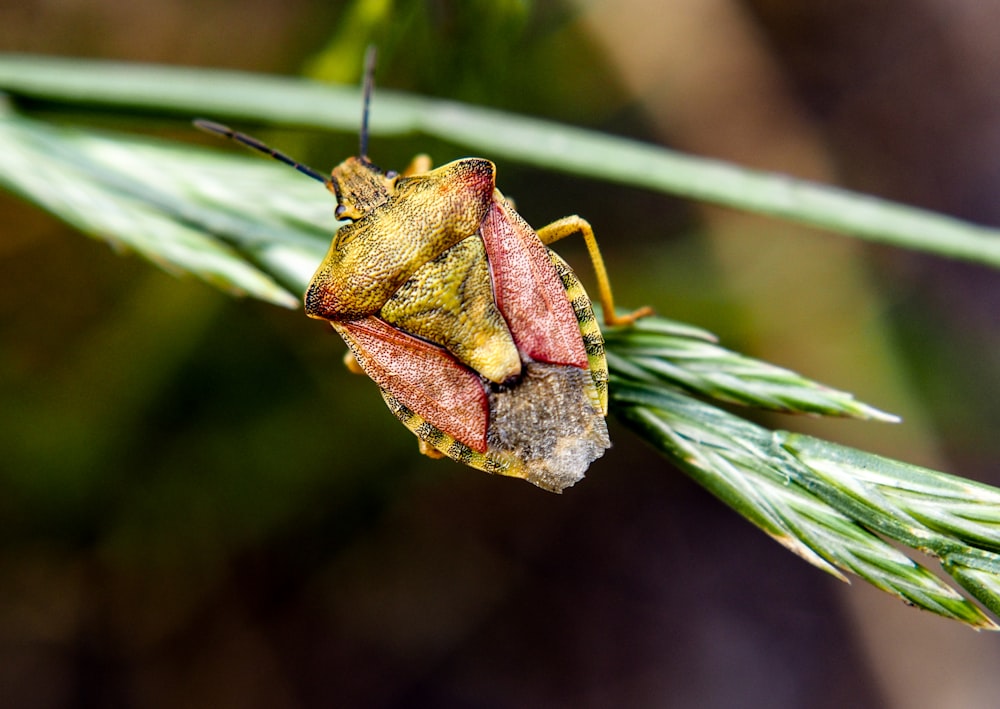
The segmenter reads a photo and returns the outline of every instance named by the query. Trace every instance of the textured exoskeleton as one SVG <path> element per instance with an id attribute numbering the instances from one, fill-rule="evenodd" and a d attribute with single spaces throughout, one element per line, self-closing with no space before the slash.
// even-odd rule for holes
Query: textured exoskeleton
<path id="1" fill-rule="evenodd" d="M 353 220 L 338 231 L 305 296 L 306 314 L 329 321 L 345 340 L 362 370 L 378 384 L 390 409 L 428 448 L 488 472 L 524 478 L 546 489 L 560 490 L 577 481 L 610 444 L 604 419 L 607 408 L 607 372 L 602 339 L 589 299 L 570 268 L 548 248 L 495 187 L 495 166 L 488 160 L 470 157 L 421 174 L 384 173 L 364 158 L 351 158 L 334 170 L 328 184 L 339 200 L 338 216 Z M 575 232 L 586 222 L 573 222 Z"/>

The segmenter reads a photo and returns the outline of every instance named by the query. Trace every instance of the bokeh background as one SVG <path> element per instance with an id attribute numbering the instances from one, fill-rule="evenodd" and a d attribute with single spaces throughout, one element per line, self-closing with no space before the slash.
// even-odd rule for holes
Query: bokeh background
<path id="1" fill-rule="evenodd" d="M 227 296 L 84 238 L 32 207 L 0 193 L 0 707 L 989 707 L 1000 694 L 1000 640 L 916 611 L 860 583 L 845 586 L 787 553 L 612 423 L 615 448 L 562 497 L 417 455 L 414 441 L 384 408 L 371 383 L 342 370 L 343 345 L 328 329 L 297 314 Z M 988 225 L 1000 225 L 1000 4 L 974 0 L 897 0 L 800 3 L 789 0 L 337 1 L 24 0 L 0 5 L 0 50 L 230 68 L 356 81 L 365 44 L 380 44 L 379 85 L 543 116 L 888 197 Z M 768 422 L 1000 485 L 1000 275 L 987 269 L 871 245 L 733 212 L 501 163 L 500 185 L 533 224 L 580 212 L 597 228 L 621 300 L 714 330 L 728 346 L 792 367 L 905 417 L 903 426 L 772 418 Z M 354 151 L 355 137 L 264 133 L 268 139 L 324 170 Z M 442 162 L 462 154 L 445 143 L 393 138 L 371 146 L 378 163 L 399 166 L 420 149 Z M 157 132 L 187 139 L 188 126 L 162 121 Z M 560 246 L 589 278 L 578 246 Z M 63 119 L 108 125 L 100 116 Z"/>

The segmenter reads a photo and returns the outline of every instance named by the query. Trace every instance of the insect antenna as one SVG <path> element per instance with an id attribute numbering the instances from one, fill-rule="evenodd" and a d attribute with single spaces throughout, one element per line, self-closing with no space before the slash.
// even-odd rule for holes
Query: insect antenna
<path id="1" fill-rule="evenodd" d="M 238 132 L 224 125 L 203 119 L 196 119 L 193 124 L 198 128 L 206 132 L 212 133 L 232 140 L 271 157 L 324 184 L 329 181 L 327 177 L 315 170 L 294 160 L 289 156 L 244 133 Z"/>
<path id="2" fill-rule="evenodd" d="M 369 111 L 374 82 L 374 77 L 377 51 L 375 45 L 370 45 L 366 51 L 364 64 L 363 105 L 362 120 L 359 139 L 359 157 L 363 160 L 367 160 L 368 136 Z"/>

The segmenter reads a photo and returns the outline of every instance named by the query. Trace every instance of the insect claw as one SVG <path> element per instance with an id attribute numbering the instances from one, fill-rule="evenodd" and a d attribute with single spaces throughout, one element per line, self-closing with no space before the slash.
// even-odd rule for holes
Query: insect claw
<path id="1" fill-rule="evenodd" d="M 625 326 L 633 324 L 636 320 L 653 315 L 656 313 L 651 306 L 644 306 L 630 313 L 623 315 L 612 315 L 605 319 L 608 326 Z"/>

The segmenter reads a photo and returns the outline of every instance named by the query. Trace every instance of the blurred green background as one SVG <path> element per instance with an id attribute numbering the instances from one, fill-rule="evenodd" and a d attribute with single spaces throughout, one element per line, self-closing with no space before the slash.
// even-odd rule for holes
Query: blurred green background
<path id="1" fill-rule="evenodd" d="M 1000 693 L 1000 640 L 912 610 L 861 583 L 847 588 L 785 552 L 612 424 L 615 448 L 563 497 L 417 455 L 415 441 L 386 410 L 371 383 L 342 369 L 343 344 L 323 325 L 262 303 L 236 300 L 80 236 L 33 207 L 0 195 L 0 707 L 608 706 L 665 707 L 984 707 Z M 785 0 L 369 1 L 26 2 L 0 6 L 0 50 L 243 69 L 355 82 L 367 43 L 380 45 L 379 86 L 538 115 L 884 196 L 985 224 L 1000 225 L 1000 39 L 1000 6 L 973 0 L 803 3 Z M 579 212 L 595 225 L 622 305 L 643 305 L 718 332 L 727 345 L 801 371 L 905 417 L 904 426 L 774 419 L 769 422 L 999 485 L 1000 276 L 984 268 L 869 246 L 768 220 L 501 163 L 499 185 L 532 224 Z M 324 171 L 355 151 L 356 137 L 274 132 L 262 136 Z M 399 167 L 420 150 L 442 163 L 461 154 L 445 143 L 393 138 L 371 145 L 377 163 Z M 130 128 L 121 118 L 61 115 L 59 119 Z M 186 124 L 162 121 L 160 134 L 199 140 Z M 589 283 L 581 245 L 559 245 Z"/>

